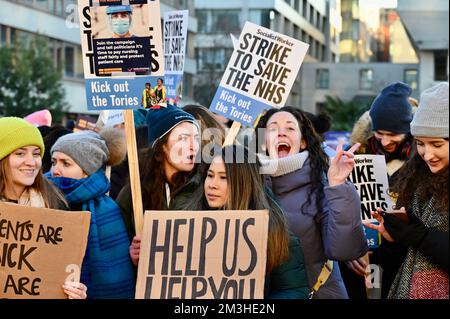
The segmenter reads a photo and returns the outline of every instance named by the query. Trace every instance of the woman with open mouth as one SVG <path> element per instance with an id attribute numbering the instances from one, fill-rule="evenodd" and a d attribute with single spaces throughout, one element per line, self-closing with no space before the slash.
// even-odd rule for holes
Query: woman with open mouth
<path id="1" fill-rule="evenodd" d="M 267 175 L 266 181 L 279 201 L 288 221 L 289 228 L 299 238 L 303 249 L 310 288 L 314 298 L 325 299 L 349 298 L 341 277 L 337 261 L 348 261 L 363 257 L 368 250 L 360 215 L 360 200 L 354 185 L 346 180 L 354 167 L 353 153 L 360 146 L 357 144 L 347 151 L 342 150 L 342 143 L 338 145 L 336 155 L 329 166 L 329 160 L 322 148 L 320 139 L 304 112 L 292 107 L 270 110 L 260 119 L 257 129 L 265 129 L 264 134 L 257 134 L 264 137 L 264 141 L 258 141 L 267 154 L 261 154 L 260 159 L 264 167 L 262 173 Z"/>
<path id="2" fill-rule="evenodd" d="M 196 173 L 197 169 L 196 160 L 200 145 L 199 140 L 199 127 L 193 116 L 177 107 L 168 104 L 167 108 L 151 109 L 147 112 L 148 135 L 149 146 L 140 159 L 141 165 L 140 173 L 142 192 L 143 210 L 164 210 L 173 209 L 177 202 L 189 199 L 194 191 L 199 187 L 199 179 Z M 123 212 L 129 235 L 133 239 L 130 248 L 130 254 L 134 265 L 138 265 L 140 246 L 140 236 L 135 233 L 131 191 L 129 183 L 121 191 L 116 199 Z"/>

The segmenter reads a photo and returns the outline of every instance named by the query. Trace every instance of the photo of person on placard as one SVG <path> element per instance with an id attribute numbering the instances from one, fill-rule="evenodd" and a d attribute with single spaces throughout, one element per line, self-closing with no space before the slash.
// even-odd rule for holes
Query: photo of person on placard
<path id="1" fill-rule="evenodd" d="M 133 11 L 130 5 L 121 5 L 119 6 L 108 6 L 106 9 L 107 18 L 108 22 L 108 26 L 110 30 L 113 34 L 112 38 L 130 38 L 135 36 L 130 33 L 130 28 L 132 24 L 132 19 Z"/>
<path id="2" fill-rule="evenodd" d="M 106 39 L 110 38 L 119 39 L 124 39 L 149 36 L 148 25 L 149 25 L 146 7 L 148 5 L 115 5 L 91 7 L 91 19 L 92 23 L 93 39 Z"/>

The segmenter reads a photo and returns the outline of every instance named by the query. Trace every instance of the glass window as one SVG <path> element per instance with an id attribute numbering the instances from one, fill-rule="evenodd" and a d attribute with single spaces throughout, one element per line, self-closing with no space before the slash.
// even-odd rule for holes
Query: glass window
<path id="1" fill-rule="evenodd" d="M 233 48 L 205 48 L 201 49 L 198 49 L 197 54 L 197 59 L 198 69 L 205 71 L 223 71 L 227 65 L 233 51 Z"/>
<path id="2" fill-rule="evenodd" d="M 316 72 L 316 89 L 329 89 L 329 70 L 327 69 L 317 69 Z"/>
<path id="3" fill-rule="evenodd" d="M 373 70 L 371 69 L 362 69 L 364 70 L 360 70 L 360 89 L 367 90 L 371 90 L 373 87 Z"/>
<path id="4" fill-rule="evenodd" d="M 74 48 L 70 46 L 65 46 L 64 51 L 64 75 L 67 77 L 74 77 L 75 58 L 74 53 Z"/>
<path id="5" fill-rule="evenodd" d="M 2 25 L 0 25 L 0 46 L 6 46 L 7 44 L 7 27 Z"/>
<path id="6" fill-rule="evenodd" d="M 75 77 L 80 78 L 84 78 L 84 74 L 83 61 L 81 46 L 77 46 L 76 49 L 75 53 L 76 53 L 74 58 L 75 60 Z"/>
<path id="7" fill-rule="evenodd" d="M 310 8 L 309 13 L 309 20 L 312 25 L 314 25 L 315 13 L 314 7 L 311 5 L 308 7 Z"/>
<path id="8" fill-rule="evenodd" d="M 208 32 L 208 11 L 206 10 L 197 10 L 196 13 L 198 21 L 198 26 L 199 32 L 203 32 L 204 33 Z"/>
<path id="9" fill-rule="evenodd" d="M 434 80 L 437 81 L 448 81 L 448 51 L 444 50 L 439 50 L 434 52 L 434 65 L 435 73 Z"/>
<path id="10" fill-rule="evenodd" d="M 234 32 L 240 32 L 240 10 L 213 10 L 212 13 L 212 28 L 208 31 L 213 32 L 227 33 Z"/>
<path id="11" fill-rule="evenodd" d="M 302 0 L 302 14 L 305 19 L 309 18 L 308 17 L 308 11 L 307 13 L 308 7 L 307 2 L 306 0 Z"/>
<path id="12" fill-rule="evenodd" d="M 404 70 L 404 82 L 410 86 L 413 90 L 417 90 L 418 88 L 418 70 L 414 69 Z"/>
<path id="13" fill-rule="evenodd" d="M 270 10 L 249 10 L 249 17 L 250 21 L 254 23 L 262 26 L 268 28 L 270 28 Z"/>

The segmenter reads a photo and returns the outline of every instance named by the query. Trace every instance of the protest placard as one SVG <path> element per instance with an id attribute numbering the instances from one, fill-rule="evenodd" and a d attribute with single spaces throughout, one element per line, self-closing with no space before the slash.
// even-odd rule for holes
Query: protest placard
<path id="1" fill-rule="evenodd" d="M 90 222 L 90 212 L 71 212 L 29 207 L 0 202 L 0 298 L 8 298 L 25 299 L 29 298 L 66 299 L 62 286 L 65 281 L 80 281 L 81 267 L 85 252 Z"/>
<path id="2" fill-rule="evenodd" d="M 156 85 L 157 79 L 164 76 L 164 60 L 162 44 L 160 5 L 159 0 L 138 0 L 120 1 L 96 0 L 79 0 L 78 4 L 84 71 L 86 82 L 87 105 L 89 110 L 137 109 L 143 105 L 143 93 L 147 82 L 152 86 Z"/>
<path id="3" fill-rule="evenodd" d="M 96 125 L 97 120 L 93 117 L 92 116 L 84 115 L 79 114 L 77 117 L 74 129 L 74 132 L 83 131 L 85 130 L 98 131 L 98 129 Z"/>
<path id="4" fill-rule="evenodd" d="M 246 22 L 239 39 L 238 45 L 234 50 L 223 76 L 220 85 L 210 106 L 210 111 L 224 116 L 245 126 L 253 126 L 259 115 L 270 108 L 279 108 L 284 107 L 301 65 L 308 49 L 309 45 L 303 42 L 252 23 Z"/>
<path id="5" fill-rule="evenodd" d="M 187 299 L 263 299 L 267 247 L 268 225 L 268 211 L 151 211 L 145 213 L 140 253 L 136 294 L 137 299 L 147 298 L 166 299 L 178 298 Z"/>
<path id="6" fill-rule="evenodd" d="M 167 91 L 167 97 L 172 104 L 177 102 L 182 98 L 183 82 L 183 76 L 185 61 L 187 37 L 189 13 L 188 9 L 180 11 L 165 12 L 164 19 L 163 36 L 164 40 L 165 74 L 164 81 Z"/>
<path id="7" fill-rule="evenodd" d="M 384 211 L 392 209 L 393 204 L 388 192 L 389 187 L 386 166 L 385 157 L 382 155 L 355 155 L 355 166 L 349 178 L 349 179 L 355 186 L 360 196 L 361 204 L 361 219 L 364 221 L 369 221 L 376 224 L 378 222 L 371 216 L 371 212 L 376 210 L 378 208 L 382 208 Z M 376 248 L 379 244 L 379 237 L 378 232 L 365 228 L 366 237 L 368 241 L 369 248 Z"/>

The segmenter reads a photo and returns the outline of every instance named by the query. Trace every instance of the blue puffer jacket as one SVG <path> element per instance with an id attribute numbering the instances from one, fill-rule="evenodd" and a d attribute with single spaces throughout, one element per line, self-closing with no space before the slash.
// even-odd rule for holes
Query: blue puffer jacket
<path id="1" fill-rule="evenodd" d="M 311 185 L 310 175 L 311 169 L 309 157 L 302 164 L 301 168 L 291 171 L 287 171 L 281 176 L 267 178 L 267 184 L 271 188 L 284 211 L 291 231 L 299 237 L 303 250 L 310 288 L 314 285 L 325 262 L 329 259 L 336 261 L 347 261 L 356 259 L 362 256 L 367 252 L 368 248 L 364 235 L 360 214 L 360 199 L 353 184 L 349 182 L 334 187 L 324 186 L 325 197 L 322 204 L 323 210 L 318 212 L 314 204 L 304 208 L 305 212 L 300 211 L 302 204 L 306 202 Z M 339 271 L 338 263 L 334 262 L 333 273 L 314 298 L 326 299 L 349 298 Z M 299 160 L 294 155 L 291 160 Z M 290 167 L 298 167 L 298 165 L 290 165 Z M 315 203 L 314 195 L 311 203 Z"/>

